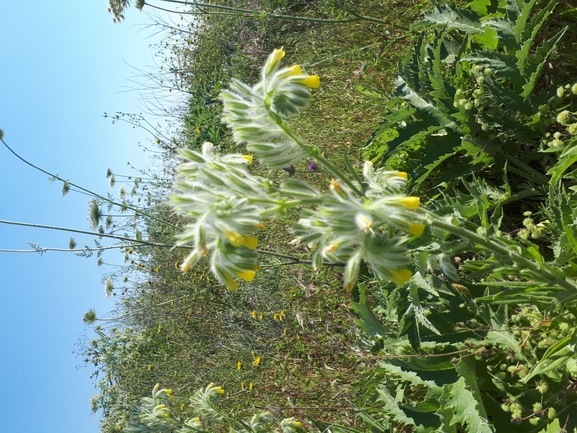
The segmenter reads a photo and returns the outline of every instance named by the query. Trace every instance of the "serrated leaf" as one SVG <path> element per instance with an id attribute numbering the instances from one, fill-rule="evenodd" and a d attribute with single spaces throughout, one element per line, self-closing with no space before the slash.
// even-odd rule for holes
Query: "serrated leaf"
<path id="1" fill-rule="evenodd" d="M 469 8 L 480 16 L 485 16 L 489 14 L 494 12 L 498 6 L 499 2 L 498 0 L 473 0 L 468 3 L 467 6 Z"/>
<path id="2" fill-rule="evenodd" d="M 452 129 L 458 130 L 457 124 L 448 117 L 440 110 L 432 104 L 421 97 L 418 93 L 411 89 L 407 83 L 402 77 L 398 76 L 395 82 L 396 90 L 397 94 L 407 101 L 415 108 L 419 111 L 421 111 L 433 117 L 442 127 Z"/>
<path id="3" fill-rule="evenodd" d="M 357 317 L 356 321 L 359 327 L 373 337 L 383 336 L 388 333 L 387 329 L 383 326 L 370 307 L 367 303 L 367 300 L 365 288 L 363 284 L 358 284 L 357 288 L 359 292 L 359 302 L 351 302 L 350 307 Z"/>
<path id="4" fill-rule="evenodd" d="M 541 71 L 547 60 L 556 47 L 557 44 L 567 30 L 567 27 L 565 27 L 550 39 L 542 44 L 535 54 L 533 71 L 531 72 L 529 80 L 523 87 L 522 97 L 527 98 L 532 93 L 535 86 L 540 75 Z"/>
<path id="5" fill-rule="evenodd" d="M 482 416 L 477 407 L 478 403 L 473 394 L 468 388 L 464 377 L 461 377 L 456 383 L 445 385 L 443 395 L 446 402 L 445 408 L 453 411 L 448 426 L 453 426 L 458 424 L 465 428 L 465 432 L 476 433 L 495 433 L 489 424 L 488 420 Z"/>
<path id="6" fill-rule="evenodd" d="M 470 34 L 483 33 L 483 31 L 479 15 L 472 11 L 458 10 L 449 6 L 440 6 L 436 5 L 434 10 L 425 14 L 424 19 L 411 27 L 411 30 L 416 30 L 433 25 L 444 26 L 449 30 L 454 29 L 462 31 Z"/>

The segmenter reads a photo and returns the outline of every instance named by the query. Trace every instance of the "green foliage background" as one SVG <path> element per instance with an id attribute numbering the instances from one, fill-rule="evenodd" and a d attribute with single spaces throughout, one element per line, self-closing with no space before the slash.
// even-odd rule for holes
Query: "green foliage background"
<path id="1" fill-rule="evenodd" d="M 220 406 L 243 417 L 267 409 L 276 417 L 310 420 L 309 427 L 336 430 L 484 432 L 546 431 L 557 415 L 567 428 L 575 427 L 574 361 L 575 295 L 529 281 L 498 258 L 448 236 L 426 234 L 415 243 L 415 278 L 404 288 L 377 282 L 365 268 L 361 284 L 350 294 L 342 292 L 339 266 L 314 274 L 306 264 L 307 250 L 292 244 L 288 228 L 299 216 L 290 212 L 259 232 L 259 248 L 278 254 L 264 258 L 259 276 L 233 293 L 220 286 L 204 264 L 183 274 L 177 267 L 187 253 L 179 249 L 126 245 L 125 267 L 110 274 L 118 306 L 108 319 L 89 312 L 84 320 L 95 327 L 98 337 L 84 343 L 80 352 L 91 369 L 98 391 L 91 405 L 102 412 L 102 432 L 125 430 L 131 409 L 157 384 L 174 389 L 173 411 L 183 418 L 195 416 L 187 398 L 211 381 L 228 391 Z M 143 218 L 121 229 L 138 230 L 151 242 L 170 245 L 184 223 L 163 203 L 174 173 L 176 149 L 183 147 L 197 149 L 207 140 L 227 151 L 242 152 L 220 120 L 219 92 L 232 77 L 252 84 L 258 80 L 259 67 L 274 48 L 284 47 L 288 60 L 321 77 L 321 88 L 314 91 L 312 103 L 292 125 L 295 133 L 318 146 L 335 165 L 345 167 L 344 151 L 352 161 L 368 158 L 376 164 L 410 172 L 412 192 L 437 211 L 487 233 L 499 234 L 530 258 L 562 270 L 564 277 L 576 275 L 574 144 L 577 140 L 557 119 L 559 112 L 576 110 L 577 98 L 571 91 L 577 72 L 575 52 L 577 11 L 567 2 L 540 2 L 475 0 L 439 6 L 423 1 L 266 1 L 219 2 L 258 11 L 252 14 L 178 15 L 174 22 L 157 23 L 167 33 L 157 53 L 163 64 L 155 77 L 157 86 L 182 95 L 187 104 L 173 109 L 177 131 L 153 131 L 159 167 L 137 179 L 130 199 L 156 218 Z M 256 162 L 253 171 L 275 179 L 292 175 L 325 189 L 330 178 L 320 170 L 309 170 L 310 160 L 285 172 L 269 173 Z M 445 267 L 431 272 L 425 262 L 434 254 Z M 263 12 L 300 17 L 306 20 L 276 19 Z M 344 20 L 357 16 L 366 18 L 348 22 L 324 23 L 313 20 Z M 107 222 L 105 230 L 120 230 Z M 558 87 L 570 85 L 560 96 Z"/>

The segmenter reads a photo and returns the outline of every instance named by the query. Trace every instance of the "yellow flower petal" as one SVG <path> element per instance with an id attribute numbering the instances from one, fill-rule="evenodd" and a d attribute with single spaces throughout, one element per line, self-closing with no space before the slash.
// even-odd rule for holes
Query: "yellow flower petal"
<path id="1" fill-rule="evenodd" d="M 252 270 L 247 270 L 243 271 L 235 272 L 236 275 L 246 281 L 249 282 L 253 280 L 256 274 L 256 272 Z"/>
<path id="2" fill-rule="evenodd" d="M 225 231 L 224 234 L 228 240 L 233 246 L 238 247 L 244 244 L 245 238 L 241 235 L 238 233 L 234 231 Z"/>
<path id="3" fill-rule="evenodd" d="M 289 76 L 294 75 L 300 75 L 303 73 L 302 68 L 298 65 L 294 65 L 289 68 L 287 73 Z"/>
<path id="4" fill-rule="evenodd" d="M 408 174 L 405 172 L 399 171 L 395 173 L 400 177 L 404 178 L 406 181 L 408 178 Z"/>
<path id="5" fill-rule="evenodd" d="M 227 275 L 225 283 L 226 285 L 229 289 L 234 291 L 235 290 L 238 288 L 238 283 L 229 275 Z"/>
<path id="6" fill-rule="evenodd" d="M 418 197 L 414 197 L 410 196 L 412 197 L 406 197 L 398 201 L 398 203 L 408 208 L 408 209 L 415 210 L 419 208 L 420 202 L 420 198 Z"/>
<path id="7" fill-rule="evenodd" d="M 254 249 L 257 247 L 258 243 L 258 238 L 253 236 L 248 236 L 244 238 L 244 240 L 243 245 L 247 247 L 247 248 Z"/>
<path id="8" fill-rule="evenodd" d="M 402 270 L 395 271 L 391 271 L 392 276 L 391 280 L 396 283 L 396 284 L 401 285 L 408 281 L 411 277 L 412 276 L 412 272 L 411 271 L 406 269 L 402 269 Z"/>
<path id="9" fill-rule="evenodd" d="M 276 63 L 277 62 L 281 60 L 285 55 L 285 51 L 282 49 L 275 49 L 274 48 L 273 53 L 272 61 Z"/>
<path id="10" fill-rule="evenodd" d="M 415 236 L 420 236 L 423 234 L 425 227 L 424 225 L 416 223 L 411 223 L 410 230 L 409 228 L 409 233 Z"/>
<path id="11" fill-rule="evenodd" d="M 318 88 L 320 85 L 320 79 L 317 75 L 313 75 L 298 81 L 302 84 L 307 86 L 311 88 Z"/>
<path id="12" fill-rule="evenodd" d="M 249 164 L 252 164 L 253 162 L 253 157 L 250 155 L 243 155 L 242 157 L 247 160 Z"/>

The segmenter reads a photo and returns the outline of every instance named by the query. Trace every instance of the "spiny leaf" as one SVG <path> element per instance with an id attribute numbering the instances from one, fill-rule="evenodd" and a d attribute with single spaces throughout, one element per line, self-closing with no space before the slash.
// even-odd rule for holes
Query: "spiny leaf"
<path id="1" fill-rule="evenodd" d="M 477 407 L 478 403 L 473 394 L 468 388 L 464 377 L 461 377 L 456 383 L 450 384 L 444 386 L 443 398 L 445 399 L 446 403 L 445 407 L 452 410 L 452 416 L 449 421 L 449 427 L 459 423 L 464 428 L 466 432 L 475 433 L 494 433 L 486 418 L 482 416 Z"/>
<path id="2" fill-rule="evenodd" d="M 458 129 L 456 123 L 448 117 L 436 107 L 424 99 L 412 89 L 409 86 L 403 78 L 399 76 L 395 81 L 396 91 L 398 95 L 409 102 L 415 108 L 419 111 L 421 111 L 431 116 L 437 120 L 439 124 L 446 128 L 454 129 Z"/>
<path id="3" fill-rule="evenodd" d="M 542 45 L 537 51 L 535 55 L 535 60 L 533 70 L 530 76 L 529 82 L 523 86 L 523 91 L 520 96 L 527 98 L 532 92 L 540 75 L 542 69 L 548 58 L 554 50 L 557 44 L 567 30 L 567 27 L 565 27 L 550 39 L 542 44 Z"/>
<path id="4" fill-rule="evenodd" d="M 425 14 L 424 19 L 411 27 L 411 30 L 415 30 L 427 27 L 432 25 L 445 26 L 449 29 L 456 29 L 470 34 L 481 33 L 484 31 L 478 15 L 472 11 L 468 11 L 458 10 L 448 6 L 436 6 L 434 11 Z"/>

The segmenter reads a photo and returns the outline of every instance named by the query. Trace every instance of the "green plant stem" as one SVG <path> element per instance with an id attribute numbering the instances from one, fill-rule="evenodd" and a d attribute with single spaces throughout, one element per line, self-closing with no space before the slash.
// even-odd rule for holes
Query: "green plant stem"
<path id="1" fill-rule="evenodd" d="M 274 113 L 269 110 L 275 119 L 277 124 L 283 131 L 289 137 L 303 149 L 307 150 L 309 158 L 314 158 L 321 165 L 334 176 L 345 183 L 352 191 L 360 197 L 364 195 L 345 174 L 335 166 L 327 159 L 321 155 L 316 146 L 309 146 L 304 143 L 289 130 L 287 123 Z"/>
<path id="2" fill-rule="evenodd" d="M 573 283 L 561 277 L 548 269 L 541 266 L 537 263 L 513 251 L 506 245 L 479 235 L 463 227 L 454 225 L 440 218 L 429 212 L 426 212 L 425 221 L 431 226 L 448 232 L 454 235 L 467 240 L 476 245 L 482 246 L 499 257 L 507 259 L 528 270 L 535 276 L 547 282 L 556 284 L 568 290 L 577 291 L 577 286 Z"/>
<path id="3" fill-rule="evenodd" d="M 129 209 L 135 212 L 135 214 L 142 216 L 180 230 L 180 228 L 174 225 L 150 215 L 138 208 L 132 206 L 127 203 L 119 203 L 90 190 L 69 181 L 47 171 L 38 166 L 35 165 L 22 157 L 11 148 L 1 137 L 0 140 L 5 147 L 15 156 L 20 160 L 29 166 L 49 176 L 54 179 L 61 181 L 75 188 L 80 192 L 84 193 L 91 197 L 100 199 L 110 204 L 123 208 Z"/>
<path id="4" fill-rule="evenodd" d="M 188 6 L 194 6 L 200 9 L 198 12 L 194 11 L 187 12 L 183 11 L 173 11 L 158 7 L 144 1 L 142 6 L 146 5 L 160 10 L 182 14 L 197 15 L 206 15 L 210 14 L 217 15 L 245 15 L 253 16 L 262 14 L 267 18 L 280 19 L 294 21 L 300 21 L 324 24 L 334 24 L 347 23 L 359 21 L 366 21 L 388 25 L 387 21 L 371 17 L 361 15 L 347 9 L 342 10 L 354 16 L 353 18 L 337 19 L 328 19 L 301 17 L 270 13 L 267 12 L 228 6 L 220 5 L 215 5 L 206 3 L 172 0 L 160 0 L 169 3 L 173 3 Z M 210 12 L 204 11 L 199 8 L 222 10 L 229 13 L 217 12 Z M 404 28 L 398 27 L 404 30 L 409 30 Z"/>
<path id="5" fill-rule="evenodd" d="M 193 247 L 187 246 L 176 246 L 172 244 L 165 244 L 139 240 L 122 236 L 108 234 L 76 229 L 64 227 L 47 225 L 38 224 L 4 220 L 0 219 L 0 224 L 16 225 L 21 226 L 55 230 L 88 235 L 101 238 L 108 238 L 131 243 L 134 244 L 157 247 L 190 249 Z"/>
<path id="6" fill-rule="evenodd" d="M 185 295 L 180 297 L 172 299 L 156 304 L 139 308 L 112 318 L 100 318 L 96 317 L 93 321 L 115 321 L 134 313 L 149 309 L 154 308 L 171 303 L 172 302 L 178 301 L 185 298 L 190 295 Z"/>

